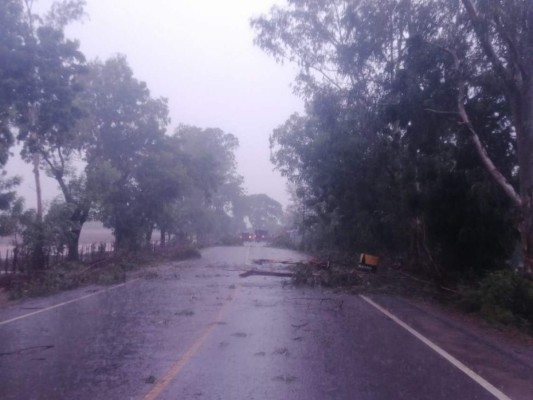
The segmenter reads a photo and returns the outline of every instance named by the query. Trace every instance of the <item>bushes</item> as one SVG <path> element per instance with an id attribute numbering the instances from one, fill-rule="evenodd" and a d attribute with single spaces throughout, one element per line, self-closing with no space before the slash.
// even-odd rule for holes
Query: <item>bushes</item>
<path id="1" fill-rule="evenodd" d="M 468 312 L 478 312 L 487 320 L 508 325 L 513 324 L 530 330 L 533 329 L 533 282 L 525 278 L 520 276 L 508 269 L 493 272 L 488 274 L 480 283 L 477 288 L 472 288 L 464 289 L 462 298 L 459 305 Z"/>
<path id="2" fill-rule="evenodd" d="M 112 285 L 126 281 L 128 272 L 151 264 L 166 261 L 178 261 L 202 257 L 200 253 L 195 247 L 167 247 L 156 253 L 151 252 L 121 254 L 116 252 L 111 256 L 88 265 L 80 262 L 65 262 L 51 267 L 43 271 L 34 271 L 30 274 L 16 274 L 3 276 L 0 284 L 8 289 L 11 299 L 26 297 L 44 296 L 90 284 Z"/>
<path id="3" fill-rule="evenodd" d="M 126 270 L 131 268 L 130 266 L 121 263 L 117 264 L 111 264 L 102 269 L 96 276 L 96 283 L 102 285 L 112 285 L 127 281 L 126 280 Z"/>
<path id="4" fill-rule="evenodd" d="M 283 233 L 278 235 L 271 238 L 270 242 L 269 240 L 269 245 L 273 247 L 282 248 L 294 249 L 298 247 L 297 245 L 299 241 L 292 238 L 291 237 L 289 233 L 285 232 Z"/>
<path id="5" fill-rule="evenodd" d="M 235 235 L 226 235 L 221 237 L 217 243 L 218 245 L 225 246 L 241 246 L 243 245 L 243 241 L 242 239 Z"/>
<path id="6" fill-rule="evenodd" d="M 201 253 L 196 248 L 192 247 L 183 247 L 185 248 L 180 248 L 173 251 L 171 256 L 169 257 L 173 261 L 184 261 L 182 260 L 201 258 Z"/>

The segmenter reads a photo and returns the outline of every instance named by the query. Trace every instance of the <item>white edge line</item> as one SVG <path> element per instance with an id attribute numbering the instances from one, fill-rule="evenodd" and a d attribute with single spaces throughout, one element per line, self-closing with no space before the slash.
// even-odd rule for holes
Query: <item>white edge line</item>
<path id="1" fill-rule="evenodd" d="M 138 280 L 140 278 L 136 278 L 131 280 L 117 285 L 88 294 L 84 296 L 80 297 L 67 301 L 39 310 L 26 314 L 7 320 L 0 322 L 0 326 L 38 314 L 44 312 L 72 303 L 91 297 L 95 296 L 104 292 L 107 292 L 121 287 L 125 285 L 133 282 Z"/>
<path id="2" fill-rule="evenodd" d="M 402 321 L 391 313 L 364 295 L 359 295 L 362 299 L 384 314 L 410 333 L 445 359 L 468 376 L 495 397 L 500 400 L 511 400 L 510 398 L 482 377 L 469 368 L 457 359 L 434 343 Z"/>

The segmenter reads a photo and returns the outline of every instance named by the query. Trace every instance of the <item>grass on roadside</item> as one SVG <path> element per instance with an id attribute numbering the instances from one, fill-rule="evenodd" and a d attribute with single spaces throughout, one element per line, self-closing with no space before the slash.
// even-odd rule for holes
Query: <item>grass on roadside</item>
<path id="1" fill-rule="evenodd" d="M 508 269 L 493 272 L 486 275 L 477 286 L 463 287 L 461 290 L 461 296 L 458 301 L 458 304 L 462 310 L 471 313 L 477 313 L 490 322 L 506 325 L 512 325 L 533 333 L 533 281 L 519 275 Z"/>
<path id="2" fill-rule="evenodd" d="M 338 262 L 318 263 L 303 263 L 293 267 L 294 275 L 292 281 L 294 285 L 318 286 L 343 290 L 354 293 L 367 292 L 374 292 L 399 295 L 410 298 L 426 299 L 457 308 L 464 312 L 478 315 L 490 323 L 502 326 L 512 326 L 529 333 L 533 333 L 533 281 L 519 275 L 507 268 L 489 273 L 476 284 L 472 284 L 454 289 L 444 288 L 434 281 L 408 273 L 402 270 L 385 265 L 378 266 L 377 273 L 364 272 L 357 269 L 357 258 L 353 257 L 354 262 L 350 263 L 345 260 Z"/>
<path id="3" fill-rule="evenodd" d="M 37 271 L 31 274 L 15 274 L 2 276 L 2 286 L 6 287 L 9 292 L 9 298 L 13 300 L 28 297 L 44 296 L 71 289 L 92 284 L 105 285 L 114 285 L 125 281 L 128 272 L 164 261 L 179 261 L 202 257 L 197 249 L 188 247 L 164 249 L 160 252 L 155 254 L 116 254 L 109 258 L 90 264 L 86 264 L 79 262 L 66 262 L 52 267 L 43 271 Z"/>

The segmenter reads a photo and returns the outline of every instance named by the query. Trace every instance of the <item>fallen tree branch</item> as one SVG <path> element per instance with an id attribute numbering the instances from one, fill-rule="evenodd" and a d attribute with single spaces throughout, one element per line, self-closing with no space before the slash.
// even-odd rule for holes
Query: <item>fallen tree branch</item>
<path id="1" fill-rule="evenodd" d="M 292 327 L 297 328 L 301 328 L 308 325 L 308 322 L 301 324 L 291 324 Z"/>
<path id="2" fill-rule="evenodd" d="M 9 352 L 0 353 L 0 356 L 18 355 L 27 353 L 28 352 L 33 351 L 46 350 L 56 347 L 53 345 L 43 345 L 39 346 L 34 346 L 21 349 L 15 351 Z"/>
<path id="3" fill-rule="evenodd" d="M 254 275 L 262 276 L 266 276 L 287 277 L 293 277 L 294 273 L 284 272 L 264 271 L 252 269 L 243 273 L 239 274 L 239 277 L 243 278 Z"/>
<path id="4" fill-rule="evenodd" d="M 269 264 L 274 264 L 293 265 L 299 265 L 303 263 L 300 261 L 281 260 L 263 259 L 256 259 L 252 261 L 254 262 L 253 263 L 258 265 Z"/>

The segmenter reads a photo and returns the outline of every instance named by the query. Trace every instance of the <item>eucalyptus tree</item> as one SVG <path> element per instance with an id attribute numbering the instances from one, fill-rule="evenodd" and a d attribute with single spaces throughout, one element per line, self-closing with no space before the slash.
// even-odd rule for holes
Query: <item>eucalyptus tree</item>
<path id="1" fill-rule="evenodd" d="M 27 27 L 24 21 L 24 10 L 22 4 L 19 0 L 7 0 L 0 3 L 0 210 L 8 210 L 16 196 L 14 189 L 19 182 L 18 178 L 6 179 L 3 168 L 8 160 L 11 148 L 15 140 L 13 128 L 17 119 L 17 114 L 22 98 L 21 93 L 23 93 L 29 82 L 31 74 L 31 67 L 29 62 L 30 52 L 25 44 L 27 40 Z M 2 229 L 3 233 L 8 234 L 7 225 L 3 224 Z"/>
<path id="2" fill-rule="evenodd" d="M 486 169 L 498 183 L 520 213 L 519 229 L 521 233 L 525 272 L 533 275 L 533 50 L 533 3 L 528 0 L 505 1 L 501 0 L 461 0 L 471 34 L 476 40 L 468 58 L 462 58 L 453 47 L 442 48 L 450 55 L 452 71 L 456 74 L 457 94 L 457 110 L 461 121 L 470 134 L 477 151 Z M 485 73 L 494 71 L 495 82 L 500 87 L 499 94 L 509 110 L 508 120 L 512 125 L 516 138 L 519 189 L 512 185 L 511 177 L 504 175 L 498 165 L 494 162 L 480 138 L 477 127 L 472 119 L 466 106 L 467 100 L 475 96 L 472 92 L 493 90 L 494 82 L 475 82 L 480 70 Z"/>
<path id="3" fill-rule="evenodd" d="M 66 165 L 75 146 L 77 134 L 73 128 L 82 113 L 75 101 L 76 95 L 81 91 L 78 78 L 83 70 L 84 58 L 78 47 L 78 43 L 67 39 L 64 34 L 65 25 L 83 16 L 84 0 L 70 0 L 59 3 L 54 3 L 46 15 L 37 15 L 32 8 L 33 1 L 7 0 L 0 5 L 0 56 L 2 60 L 0 70 L 0 163 L 5 164 L 7 148 L 13 143 L 13 132 L 17 132 L 17 140 L 22 142 L 23 148 L 21 155 L 25 160 L 33 165 L 37 198 L 37 207 L 35 232 L 34 267 L 42 267 L 43 263 L 42 244 L 44 240 L 41 227 L 43 216 L 40 179 L 40 172 L 42 167 L 53 176 L 64 190 L 64 180 Z"/>
<path id="4" fill-rule="evenodd" d="M 357 245 L 366 246 L 387 242 L 389 247 L 398 240 L 388 237 L 391 231 L 383 228 L 384 223 L 391 225 L 390 219 L 397 216 L 398 204 L 393 205 L 392 199 L 398 197 L 398 192 L 392 189 L 400 186 L 393 164 L 382 175 L 384 182 L 371 166 L 384 162 L 380 144 L 400 133 L 397 120 L 386 121 L 380 120 L 384 101 L 401 68 L 407 45 L 406 29 L 413 20 L 410 2 L 385 1 L 381 2 L 361 1 L 355 2 L 336 0 L 321 2 L 296 0 L 289 1 L 287 7 L 274 7 L 269 15 L 253 20 L 252 24 L 257 33 L 256 43 L 279 60 L 298 63 L 297 90 L 307 101 L 307 117 L 293 117 L 273 133 L 271 140 L 273 160 L 285 175 L 305 189 L 305 207 L 311 212 L 307 212 L 306 223 L 318 224 L 330 235 L 332 243 L 344 247 Z M 387 211 L 374 212 L 385 199 Z M 370 231 L 375 233 L 367 238 Z M 381 182 L 381 186 L 372 185 Z"/>
<path id="5" fill-rule="evenodd" d="M 11 0 L 0 3 L 0 166 L 4 166 L 7 161 L 10 147 L 14 144 L 14 136 L 12 130 L 13 118 L 16 113 L 16 106 L 20 98 L 20 94 L 21 90 L 28 81 L 31 71 L 27 61 L 29 56 L 28 51 L 24 46 L 27 34 L 25 23 L 24 25 L 22 3 L 17 0 Z"/>
<path id="6" fill-rule="evenodd" d="M 70 0 L 59 3 L 54 3 L 47 14 L 43 17 L 34 13 L 32 6 L 33 2 L 27 1 L 22 2 L 24 9 L 24 20 L 26 35 L 24 44 L 28 50 L 27 62 L 31 72 L 19 104 L 17 127 L 20 129 L 17 139 L 23 143 L 22 155 L 25 160 L 33 164 L 37 198 L 37 220 L 41 222 L 43 212 L 42 207 L 40 177 L 40 169 L 45 166 L 60 185 L 65 185 L 62 181 L 69 158 L 77 143 L 77 132 L 73 128 L 83 113 L 74 100 L 81 89 L 79 78 L 84 70 L 85 57 L 79 50 L 79 43 L 65 37 L 64 28 L 70 23 L 83 17 L 84 13 L 83 9 L 85 2 L 81 0 Z"/>
<path id="7" fill-rule="evenodd" d="M 464 219 L 454 232 L 465 238 L 469 223 L 480 227 L 487 218 L 492 220 L 502 246 L 499 259 L 508 255 L 514 236 L 510 204 L 521 209 L 521 227 L 526 265 L 528 261 L 528 202 L 518 197 L 515 186 L 527 191 L 532 151 L 522 150 L 529 142 L 522 126 L 528 126 L 531 60 L 531 1 L 504 2 L 488 0 L 480 2 L 443 0 L 329 1 L 289 0 L 286 7 L 273 7 L 269 15 L 252 20 L 257 44 L 280 61 L 296 62 L 299 67 L 296 89 L 307 100 L 306 117 L 293 117 L 272 134 L 271 143 L 273 160 L 285 175 L 305 190 L 305 204 L 311 208 L 310 219 L 336 233 L 340 241 L 346 236 L 352 243 L 381 243 L 385 249 L 419 248 L 429 264 L 434 264 L 435 252 L 443 254 L 446 227 L 435 222 L 435 215 L 445 216 L 434 207 L 450 185 L 457 185 L 464 201 L 462 209 L 463 217 L 469 208 L 479 211 L 479 220 Z M 470 229 L 471 244 L 486 243 L 477 236 L 484 232 Z M 492 188 L 501 186 L 509 200 L 502 199 Z M 489 198 L 490 208 L 483 204 L 483 197 Z M 474 194 L 481 185 L 489 189 Z M 486 176 L 476 171 L 484 167 Z M 478 154 L 477 164 L 471 157 Z"/>

